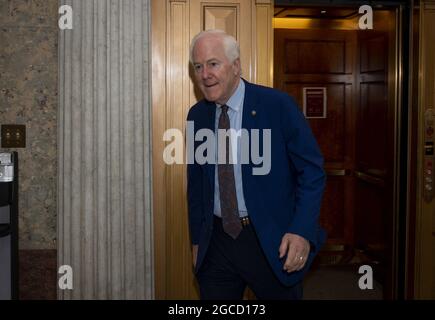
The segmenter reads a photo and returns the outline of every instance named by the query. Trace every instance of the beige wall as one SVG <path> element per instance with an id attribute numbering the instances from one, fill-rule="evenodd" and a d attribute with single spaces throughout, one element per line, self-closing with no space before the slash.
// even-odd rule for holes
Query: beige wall
<path id="1" fill-rule="evenodd" d="M 56 188 L 57 152 L 56 148 L 57 98 L 57 83 L 58 67 L 57 52 L 58 32 L 57 21 L 58 0 L 53 0 L 0 0 L 0 124 L 26 124 L 27 138 L 25 149 L 13 149 L 19 153 L 19 165 L 20 193 L 19 206 L 20 214 L 19 225 L 20 249 L 56 249 Z"/>

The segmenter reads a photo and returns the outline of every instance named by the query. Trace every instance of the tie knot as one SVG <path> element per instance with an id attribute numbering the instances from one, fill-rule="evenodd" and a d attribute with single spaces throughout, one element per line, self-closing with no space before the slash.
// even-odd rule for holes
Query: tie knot
<path id="1" fill-rule="evenodd" d="M 221 106 L 222 110 L 223 113 L 227 113 L 228 109 L 228 106 L 227 105 L 223 105 Z"/>

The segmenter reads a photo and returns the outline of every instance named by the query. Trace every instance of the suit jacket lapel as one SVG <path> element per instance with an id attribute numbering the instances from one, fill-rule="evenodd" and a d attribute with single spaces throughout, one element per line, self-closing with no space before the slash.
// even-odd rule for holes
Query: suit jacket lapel
<path id="1" fill-rule="evenodd" d="M 250 83 L 243 79 L 242 79 L 245 83 L 245 94 L 243 106 L 242 127 L 243 128 L 249 130 L 256 127 L 257 112 L 256 108 L 255 93 Z"/>
<path id="2" fill-rule="evenodd" d="M 214 132 L 215 130 L 216 107 L 215 103 L 209 102 L 206 101 L 204 107 L 207 108 L 206 113 L 206 127 Z M 215 176 L 215 164 L 211 163 L 212 164 L 208 163 L 207 165 L 206 163 L 206 168 L 210 183 L 211 190 L 214 190 Z"/>
<path id="3" fill-rule="evenodd" d="M 259 127 L 258 126 L 257 120 L 261 110 L 260 110 L 258 103 L 256 99 L 255 91 L 253 87 L 249 82 L 245 81 L 245 95 L 243 107 L 242 128 L 248 130 L 249 140 L 249 150 L 251 153 L 251 129 L 255 129 Z M 242 170 L 242 177 L 243 191 L 247 190 L 246 181 L 245 177 L 250 176 L 252 168 L 251 157 L 249 154 L 249 164 L 242 164 L 241 168 Z M 247 202 L 244 203 L 248 206 Z M 250 210 L 250 208 L 247 209 Z"/>

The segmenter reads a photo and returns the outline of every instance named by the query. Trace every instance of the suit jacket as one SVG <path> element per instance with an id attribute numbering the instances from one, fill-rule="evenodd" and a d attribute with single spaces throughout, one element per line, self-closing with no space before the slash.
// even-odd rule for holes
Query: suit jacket
<path id="1" fill-rule="evenodd" d="M 279 280 L 286 285 L 292 285 L 300 281 L 326 239 L 326 233 L 319 227 L 318 220 L 325 179 L 322 155 L 307 122 L 294 101 L 290 96 L 277 90 L 245 82 L 245 93 L 242 120 L 242 129 L 271 129 L 271 169 L 267 175 L 253 175 L 252 168 L 263 166 L 253 164 L 251 160 L 246 164 L 242 164 L 242 181 L 245 203 L 250 219 L 266 257 Z M 195 162 L 187 166 L 188 187 L 187 188 L 189 223 L 192 244 L 199 244 L 195 273 L 200 268 L 208 247 L 213 226 L 215 164 L 199 164 Z M 279 259 L 279 248 L 283 235 L 288 232 L 300 235 L 310 242 L 311 248 L 306 265 L 302 270 L 288 273 L 282 269 L 286 257 Z M 203 128 L 215 130 L 216 104 L 203 100 L 191 107 L 186 120 L 194 122 L 194 133 Z M 195 150 L 203 142 L 195 142 Z M 260 152 L 262 152 L 262 139 L 260 139 Z"/>

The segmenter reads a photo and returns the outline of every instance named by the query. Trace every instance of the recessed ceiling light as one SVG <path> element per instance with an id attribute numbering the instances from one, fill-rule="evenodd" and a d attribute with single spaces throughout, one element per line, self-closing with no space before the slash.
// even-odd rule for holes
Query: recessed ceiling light
<path id="1" fill-rule="evenodd" d="M 326 14 L 326 10 L 321 10 L 321 14 Z"/>

